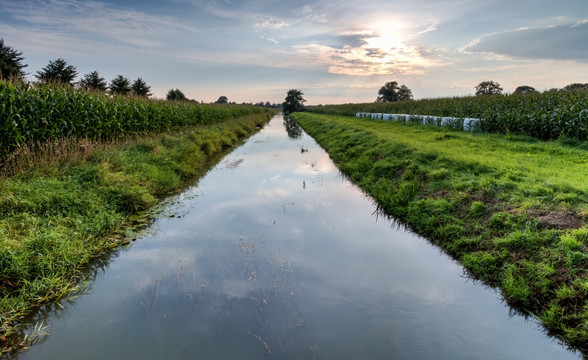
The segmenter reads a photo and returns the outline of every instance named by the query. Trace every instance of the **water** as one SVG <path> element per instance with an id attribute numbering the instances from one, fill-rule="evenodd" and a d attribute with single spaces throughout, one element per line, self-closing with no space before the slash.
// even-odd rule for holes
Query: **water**
<path id="1" fill-rule="evenodd" d="M 329 359 L 575 359 L 579 358 L 543 334 L 536 323 L 511 314 L 495 292 L 465 278 L 460 266 L 419 237 L 374 214 L 374 203 L 343 178 L 324 151 L 295 125 L 277 116 L 260 132 L 225 158 L 197 184 L 174 199 L 146 234 L 95 269 L 87 290 L 77 298 L 36 316 L 50 336 L 37 338 L 39 343 L 20 355 L 20 359 Z"/>

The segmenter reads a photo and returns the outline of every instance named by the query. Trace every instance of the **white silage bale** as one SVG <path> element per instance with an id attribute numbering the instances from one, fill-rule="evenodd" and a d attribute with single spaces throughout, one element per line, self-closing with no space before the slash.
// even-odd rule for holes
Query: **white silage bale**
<path id="1" fill-rule="evenodd" d="M 464 131 L 474 131 L 479 128 L 480 124 L 480 120 L 476 118 L 464 118 Z"/>

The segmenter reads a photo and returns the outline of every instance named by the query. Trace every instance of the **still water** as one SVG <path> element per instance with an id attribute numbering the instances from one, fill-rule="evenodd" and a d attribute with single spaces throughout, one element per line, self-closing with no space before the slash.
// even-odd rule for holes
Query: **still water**
<path id="1" fill-rule="evenodd" d="M 171 200 L 161 216 L 131 247 L 123 249 L 95 270 L 84 294 L 35 317 L 50 335 L 18 357 L 22 359 L 460 359 L 575 359 L 579 357 L 544 335 L 536 323 L 511 314 L 495 292 L 465 278 L 461 267 L 420 237 L 375 214 L 375 204 L 341 175 L 323 150 L 296 126 L 277 115 L 257 134 L 227 156 L 195 185 Z"/>

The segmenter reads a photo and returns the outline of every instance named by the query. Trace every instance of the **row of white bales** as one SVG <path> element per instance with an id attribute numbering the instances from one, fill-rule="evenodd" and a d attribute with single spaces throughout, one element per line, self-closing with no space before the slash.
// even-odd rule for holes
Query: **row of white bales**
<path id="1" fill-rule="evenodd" d="M 440 126 L 448 126 L 454 128 L 463 128 L 464 131 L 480 131 L 480 119 L 474 118 L 466 118 L 446 117 L 423 115 L 393 114 L 378 113 L 358 112 L 355 117 L 362 118 L 366 118 L 397 121 L 412 122 L 424 124 L 430 124 Z"/>

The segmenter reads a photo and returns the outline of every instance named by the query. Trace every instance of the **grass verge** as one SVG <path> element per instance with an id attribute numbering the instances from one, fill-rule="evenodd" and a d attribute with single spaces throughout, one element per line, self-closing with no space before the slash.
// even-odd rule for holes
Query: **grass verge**
<path id="1" fill-rule="evenodd" d="M 235 145 L 266 122 L 273 113 L 267 112 L 222 121 L 216 124 L 186 127 L 162 134 L 136 137 L 109 143 L 69 140 L 43 144 L 41 150 L 28 151 L 25 147 L 11 156 L 11 163 L 0 176 L 0 333 L 3 352 L 11 350 L 9 335 L 21 318 L 36 307 L 66 295 L 76 288 L 82 269 L 93 259 L 129 241 L 122 234 L 134 215 L 153 206 L 162 198 L 181 189 L 187 181 L 203 174 L 208 169 L 209 161 L 222 151 Z"/>
<path id="2" fill-rule="evenodd" d="M 543 142 L 527 137 L 455 132 L 442 128 L 385 121 L 295 112 L 291 117 L 328 152 L 341 171 L 376 201 L 382 213 L 395 217 L 457 259 L 472 277 L 499 289 L 507 303 L 522 313 L 537 317 L 549 332 L 573 348 L 580 350 L 586 358 L 588 351 L 588 228 L 585 223 L 588 212 L 588 156 L 584 143 L 563 139 L 553 142 Z"/>

